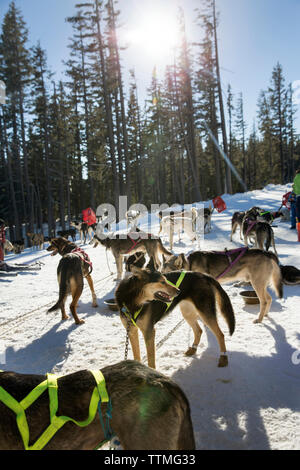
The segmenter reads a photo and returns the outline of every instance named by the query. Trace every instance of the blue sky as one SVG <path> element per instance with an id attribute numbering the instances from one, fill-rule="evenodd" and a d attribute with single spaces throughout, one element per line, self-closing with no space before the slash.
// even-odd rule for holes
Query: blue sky
<path id="1" fill-rule="evenodd" d="M 256 105 L 260 90 L 268 88 L 273 68 L 278 61 L 282 64 L 286 83 L 300 81 L 300 61 L 299 56 L 300 34 L 300 0 L 215 0 L 220 14 L 220 22 L 218 33 L 222 73 L 222 85 L 225 93 L 230 82 L 234 95 L 243 92 L 245 115 L 249 130 L 251 130 L 257 109 Z M 29 31 L 29 41 L 34 45 L 39 39 L 42 47 L 47 51 L 49 68 L 56 73 L 56 78 L 61 78 L 63 70 L 62 60 L 68 58 L 68 39 L 72 33 L 70 25 L 65 22 L 65 18 L 72 15 L 79 0 L 15 0 L 17 7 L 21 10 Z M 118 6 L 122 13 L 123 30 L 129 30 L 135 28 L 151 10 L 160 18 L 163 8 L 170 20 L 178 5 L 183 6 L 186 17 L 188 39 L 195 41 L 199 40 L 201 33 L 200 28 L 194 24 L 194 9 L 201 4 L 201 0 L 119 0 Z M 157 65 L 158 73 L 162 75 L 165 63 L 165 57 L 152 57 L 142 52 L 142 48 L 137 45 L 130 47 L 126 52 L 122 52 L 122 62 L 125 80 L 128 76 L 128 68 L 135 68 L 140 96 L 145 96 L 145 91 L 150 83 L 153 66 Z M 0 21 L 8 8 L 10 0 L 0 0 Z M 300 109 L 297 114 L 296 129 L 300 134 Z"/>

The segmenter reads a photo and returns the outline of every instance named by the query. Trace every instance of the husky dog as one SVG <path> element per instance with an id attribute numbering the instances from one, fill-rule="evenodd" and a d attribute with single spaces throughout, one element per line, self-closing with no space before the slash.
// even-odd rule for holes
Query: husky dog
<path id="1" fill-rule="evenodd" d="M 211 219 L 214 209 L 210 204 L 208 208 L 204 208 L 203 212 L 204 222 L 204 233 L 210 232 L 212 227 L 211 226 Z M 200 208 L 200 212 L 198 211 L 199 216 L 202 215 L 202 211 Z"/>
<path id="2" fill-rule="evenodd" d="M 44 235 L 41 233 L 34 233 L 28 232 L 27 235 L 32 245 L 32 246 L 36 246 L 38 248 L 43 249 L 44 243 Z"/>
<path id="3" fill-rule="evenodd" d="M 51 251 L 53 256 L 58 253 L 62 256 L 57 269 L 57 274 L 59 286 L 59 298 L 56 304 L 47 311 L 50 312 L 60 309 L 62 314 L 62 320 L 68 319 L 65 309 L 65 302 L 68 294 L 72 294 L 72 302 L 70 305 L 70 309 L 76 324 L 81 324 L 85 321 L 79 319 L 77 313 L 77 304 L 83 290 L 84 283 L 83 278 L 86 278 L 92 294 L 92 303 L 93 307 L 97 307 L 97 302 L 91 275 L 92 268 L 88 256 L 74 243 L 62 238 L 54 238 L 51 241 L 47 251 Z"/>
<path id="4" fill-rule="evenodd" d="M 232 237 L 236 230 L 238 226 L 240 230 L 240 240 L 242 240 L 242 225 L 245 214 L 245 212 L 240 212 L 238 211 L 233 214 L 231 222 L 231 228 L 230 241 L 232 241 Z"/>
<path id="5" fill-rule="evenodd" d="M 173 243 L 174 233 L 178 233 L 178 239 L 180 242 L 180 236 L 182 231 L 187 234 L 192 242 L 197 240 L 196 229 L 196 220 L 198 216 L 198 211 L 193 207 L 189 212 L 183 212 L 179 215 L 175 215 L 164 216 L 161 220 L 160 224 L 159 235 L 162 233 L 169 237 L 170 250 L 174 249 L 173 248 Z"/>
<path id="6" fill-rule="evenodd" d="M 189 403 L 182 389 L 168 377 L 135 361 L 123 361 L 100 369 L 103 375 L 108 396 L 112 404 L 111 417 L 109 424 L 111 429 L 117 436 L 124 450 L 195 450 L 195 442 Z M 82 370 L 57 378 L 59 416 L 66 416 L 82 422 L 89 414 L 90 401 L 96 386 L 95 378 L 90 370 Z M 83 427 L 68 422 L 58 430 L 44 448 L 46 450 L 94 450 L 106 437 L 98 415 L 90 423 Z M 17 400 L 22 400 L 29 392 L 46 379 L 46 375 L 24 374 L 0 371 L 0 386 Z M 2 403 L 0 398 L 0 450 L 25 450 L 16 422 L 16 417 L 12 411 Z M 28 408 L 29 444 L 33 445 L 49 425 L 49 394 L 44 392 L 33 405 Z M 99 402 L 98 406 L 104 422 L 107 416 L 108 404 Z"/>
<path id="7" fill-rule="evenodd" d="M 186 257 L 184 254 L 170 257 L 163 265 L 162 272 L 165 273 L 176 270 L 189 270 L 203 273 L 213 277 L 221 283 L 231 282 L 236 280 L 249 282 L 250 281 L 260 301 L 260 311 L 259 316 L 253 323 L 259 323 L 263 321 L 264 316 L 268 314 L 271 305 L 272 299 L 266 288 L 270 285 L 273 287 L 278 297 L 282 299 L 283 293 L 283 285 L 281 271 L 278 262 L 278 258 L 272 253 L 259 250 L 242 248 L 246 252 L 241 256 L 237 253 L 231 257 L 225 252 L 209 252 L 195 251 Z M 234 261 L 240 256 L 238 260 Z"/>
<path id="8" fill-rule="evenodd" d="M 141 212 L 138 210 L 128 210 L 125 215 L 127 223 L 127 229 L 133 230 L 133 231 L 135 230 L 137 226 L 138 220 L 141 216 Z"/>
<path id="9" fill-rule="evenodd" d="M 76 240 L 76 229 L 74 228 L 69 228 L 71 229 L 59 231 L 58 230 L 57 235 L 62 237 L 68 239 L 69 235 L 71 237 L 73 242 L 77 241 Z"/>
<path id="10" fill-rule="evenodd" d="M 131 268 L 133 275 L 126 279 L 122 280 L 115 292 L 115 296 L 120 312 L 122 322 L 128 333 L 133 353 L 135 359 L 141 361 L 138 333 L 139 328 L 144 336 L 147 352 L 148 366 L 155 368 L 155 325 L 178 305 L 184 318 L 193 329 L 194 337 L 194 343 L 185 353 L 189 356 L 195 354 L 200 341 L 202 330 L 199 325 L 198 319 L 202 320 L 204 324 L 208 326 L 217 338 L 220 350 L 218 367 L 224 367 L 228 365 L 224 336 L 217 322 L 216 309 L 217 304 L 229 327 L 230 335 L 235 331 L 235 317 L 229 297 L 217 281 L 211 277 L 198 273 L 186 272 L 178 288 L 178 283 L 181 273 L 177 271 L 164 275 L 152 269 L 143 269 L 132 266 Z"/>
<path id="11" fill-rule="evenodd" d="M 13 248 L 14 253 L 17 254 L 21 253 L 25 248 L 25 242 L 23 237 L 22 239 L 18 240 L 16 240 L 12 242 Z"/>
<path id="12" fill-rule="evenodd" d="M 255 243 L 255 247 L 263 251 L 264 245 L 267 252 L 272 244 L 273 249 L 276 255 L 277 255 L 274 238 L 274 233 L 272 228 L 269 223 L 265 222 L 260 222 L 252 217 L 247 215 L 247 211 L 243 220 L 242 227 L 242 231 L 245 245 L 248 247 L 248 238 L 253 238 Z"/>
<path id="13" fill-rule="evenodd" d="M 290 266 L 286 265 L 287 266 L 280 265 L 281 273 L 282 273 L 283 283 L 287 285 L 295 285 L 300 284 L 300 270 L 294 266 Z"/>
<path id="14" fill-rule="evenodd" d="M 98 237 L 96 234 L 90 244 L 94 244 L 94 248 L 101 245 L 111 250 L 116 262 L 117 270 L 117 280 L 122 279 L 123 265 L 123 256 L 130 255 L 136 253 L 137 251 L 147 253 L 148 257 L 153 260 L 156 269 L 160 269 L 161 262 L 159 258 L 159 254 L 163 254 L 167 256 L 173 255 L 163 245 L 160 238 L 154 236 L 141 231 L 134 232 L 131 232 L 127 234 L 112 234 L 105 236 Z"/>
<path id="15" fill-rule="evenodd" d="M 90 226 L 85 222 L 80 222 L 75 221 L 70 223 L 70 225 L 74 227 L 78 230 L 80 234 L 80 237 L 81 243 L 87 244 L 86 243 L 88 237 L 90 241 L 91 240 L 92 240 L 94 233 L 95 226 L 93 229 L 93 226 L 90 225 Z"/>

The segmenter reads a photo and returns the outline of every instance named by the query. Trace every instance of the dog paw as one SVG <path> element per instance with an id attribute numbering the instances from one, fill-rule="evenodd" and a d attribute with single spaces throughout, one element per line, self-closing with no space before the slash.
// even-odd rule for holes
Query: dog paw
<path id="1" fill-rule="evenodd" d="M 97 306 L 98 308 L 98 306 L 97 302 L 93 302 L 92 305 L 92 306 L 96 308 Z"/>
<path id="2" fill-rule="evenodd" d="M 255 324 L 257 324 L 263 322 L 261 320 L 257 319 L 252 322 Z"/>
<path id="3" fill-rule="evenodd" d="M 62 317 L 62 321 L 64 321 L 70 318 L 68 315 L 66 315 Z"/>
<path id="4" fill-rule="evenodd" d="M 77 325 L 83 324 L 86 322 L 83 320 L 79 320 L 75 322 Z"/>
<path id="5" fill-rule="evenodd" d="M 219 359 L 218 366 L 219 367 L 224 367 L 228 366 L 228 359 L 227 355 L 221 355 Z"/>
<path id="6" fill-rule="evenodd" d="M 195 354 L 197 350 L 197 348 L 189 347 L 187 351 L 185 353 L 186 356 L 191 356 Z"/>

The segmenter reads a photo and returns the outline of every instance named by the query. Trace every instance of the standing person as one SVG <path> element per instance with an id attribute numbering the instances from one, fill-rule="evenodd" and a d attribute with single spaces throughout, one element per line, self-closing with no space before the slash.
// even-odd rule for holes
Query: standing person
<path id="1" fill-rule="evenodd" d="M 300 222 L 300 169 L 298 169 L 297 168 L 296 173 L 293 183 L 293 192 L 295 193 L 296 197 L 296 214 L 297 222 Z"/>
<path id="2" fill-rule="evenodd" d="M 291 225 L 290 229 L 296 229 L 296 195 L 294 191 L 292 191 L 288 198 L 288 202 L 290 203 L 290 215 Z"/>

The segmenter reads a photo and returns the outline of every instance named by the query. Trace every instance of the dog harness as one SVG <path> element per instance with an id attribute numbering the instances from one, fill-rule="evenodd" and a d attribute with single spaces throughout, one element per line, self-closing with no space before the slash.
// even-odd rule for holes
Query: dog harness
<path id="1" fill-rule="evenodd" d="M 89 257 L 86 252 L 79 247 L 77 247 L 70 252 L 73 253 L 80 257 L 83 262 L 88 264 L 90 268 L 89 271 L 88 275 L 91 274 L 91 273 L 93 269 L 92 262 L 91 262 Z"/>
<path id="2" fill-rule="evenodd" d="M 248 221 L 249 225 L 246 232 L 246 236 L 248 235 L 254 226 L 255 225 L 257 224 L 257 220 L 250 221 L 250 223 L 249 223 L 249 219 L 247 219 L 247 223 Z"/>
<path id="3" fill-rule="evenodd" d="M 217 280 L 222 277 L 228 272 L 230 271 L 233 266 L 237 263 L 246 252 L 248 249 L 248 247 L 244 247 L 240 248 L 231 250 L 226 250 L 223 252 L 215 252 L 213 253 L 220 254 L 226 254 L 228 258 L 229 264 L 229 265 L 225 270 L 225 271 L 216 277 Z M 237 257 L 232 261 L 231 255 L 238 253 L 239 253 Z"/>
<path id="4" fill-rule="evenodd" d="M 17 424 L 23 443 L 25 450 L 42 450 L 64 424 L 70 421 L 81 427 L 86 427 L 93 421 L 98 410 L 101 424 L 104 434 L 104 440 L 96 447 L 98 448 L 111 439 L 114 434 L 110 429 L 109 420 L 112 416 L 112 406 L 107 391 L 104 377 L 101 371 L 97 370 L 90 370 L 96 380 L 96 385 L 91 396 L 89 407 L 89 414 L 87 419 L 83 421 L 77 421 L 72 418 L 65 416 L 57 416 L 58 402 L 58 393 L 57 376 L 53 374 L 46 374 L 48 378 L 38 385 L 23 399 L 19 402 L 14 398 L 0 386 L 0 401 L 6 406 L 15 412 Z M 25 412 L 47 388 L 49 396 L 50 424 L 33 445 L 29 445 L 30 436 L 29 429 Z M 107 423 L 104 426 L 101 408 L 101 403 L 108 403 L 108 408 L 106 412 Z"/>
<path id="5" fill-rule="evenodd" d="M 139 238 L 136 240 L 132 239 L 129 234 L 127 235 L 130 240 L 131 240 L 132 244 L 132 245 L 128 251 L 125 253 L 127 254 L 131 252 L 135 247 L 137 245 L 142 241 L 141 237 L 137 237 Z"/>
<path id="6" fill-rule="evenodd" d="M 139 315 L 143 308 L 143 306 L 139 309 L 132 315 L 124 303 L 122 309 L 121 307 L 121 312 L 125 314 L 128 319 L 129 319 L 137 328 L 136 321 Z M 187 271 L 182 271 L 176 282 L 176 284 L 174 284 L 170 281 L 167 280 L 167 283 L 171 285 L 173 287 L 179 288 L 185 276 L 186 272 Z M 167 306 L 165 313 L 168 311 L 171 306 L 173 301 L 169 302 L 164 302 Z"/>

